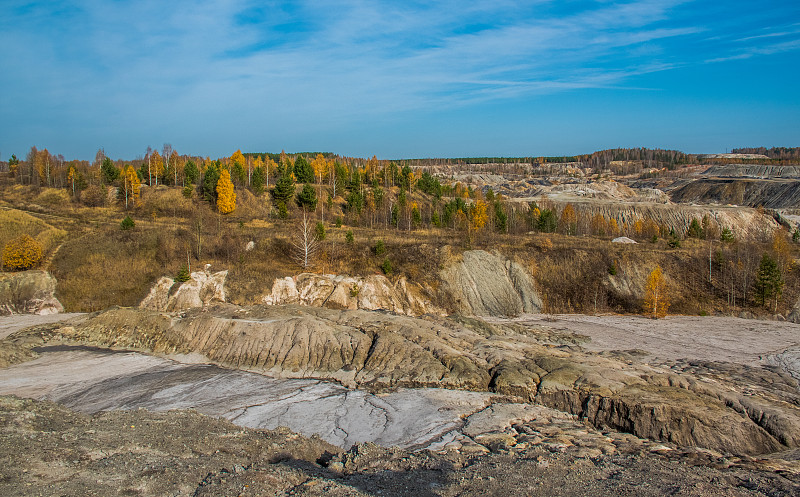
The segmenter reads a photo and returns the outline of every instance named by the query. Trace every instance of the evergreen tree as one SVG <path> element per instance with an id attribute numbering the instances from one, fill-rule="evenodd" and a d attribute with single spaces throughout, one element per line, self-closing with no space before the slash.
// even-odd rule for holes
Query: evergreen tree
<path id="1" fill-rule="evenodd" d="M 762 305 L 766 306 L 768 299 L 774 299 L 774 310 L 777 311 L 777 302 L 781 295 L 784 283 L 782 276 L 777 263 L 769 254 L 765 253 L 762 257 L 757 273 L 755 283 L 756 294 Z"/>
<path id="2" fill-rule="evenodd" d="M 692 238 L 704 238 L 703 230 L 700 224 L 696 218 L 693 218 L 687 231 L 686 236 Z"/>
<path id="3" fill-rule="evenodd" d="M 218 167 L 215 163 L 211 163 L 206 170 L 203 179 L 202 192 L 205 199 L 210 202 L 216 204 L 217 196 L 217 184 L 220 178 L 220 171 Z"/>
<path id="4" fill-rule="evenodd" d="M 316 209 L 317 201 L 316 193 L 312 185 L 307 182 L 303 187 L 301 191 L 297 196 L 296 201 L 298 206 L 308 211 L 313 211 Z"/>
<path id="5" fill-rule="evenodd" d="M 552 233 L 556 231 L 558 225 L 558 221 L 553 211 L 549 209 L 546 209 L 540 212 L 538 223 L 538 227 L 539 231 L 546 233 Z"/>
<path id="6" fill-rule="evenodd" d="M 508 217 L 501 203 L 497 202 L 494 207 L 495 207 L 495 229 L 500 233 L 506 233 L 507 231 Z"/>
<path id="7" fill-rule="evenodd" d="M 314 171 L 312 166 L 304 156 L 301 155 L 297 157 L 294 166 L 294 171 L 295 177 L 298 182 L 305 183 L 312 183 L 314 180 Z"/>
<path id="8" fill-rule="evenodd" d="M 194 161 L 188 160 L 184 167 L 184 176 L 187 184 L 195 184 L 199 176 L 199 171 Z"/>
<path id="9" fill-rule="evenodd" d="M 105 157 L 102 162 L 101 169 L 101 175 L 103 182 L 107 185 L 111 184 L 119 177 L 120 173 L 111 160 L 107 157 Z"/>
<path id="10" fill-rule="evenodd" d="M 257 166 L 253 172 L 251 183 L 251 187 L 253 191 L 256 195 L 261 195 L 264 191 L 266 179 L 266 175 L 264 170 L 261 166 Z"/>
<path id="11" fill-rule="evenodd" d="M 284 171 L 284 174 L 281 175 L 272 191 L 272 196 L 277 205 L 282 204 L 286 205 L 295 195 L 295 185 L 290 174 Z"/>

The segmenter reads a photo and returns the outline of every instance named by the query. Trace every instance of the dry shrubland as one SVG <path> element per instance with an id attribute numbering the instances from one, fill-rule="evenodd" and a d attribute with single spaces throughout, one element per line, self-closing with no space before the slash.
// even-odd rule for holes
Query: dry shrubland
<path id="1" fill-rule="evenodd" d="M 58 278 L 57 296 L 68 310 L 97 310 L 112 305 L 136 305 L 161 275 L 175 276 L 187 260 L 193 270 L 210 263 L 213 270 L 229 269 L 227 285 L 229 300 L 241 304 L 255 303 L 270 289 L 275 279 L 303 271 L 292 261 L 290 240 L 296 230 L 297 205 L 289 205 L 289 219 L 281 219 L 266 195 L 257 196 L 246 190 L 238 194 L 236 212 L 222 216 L 195 192 L 187 199 L 177 187 L 143 188 L 142 204 L 125 212 L 120 206 L 88 208 L 63 197 L 63 192 L 8 186 L 5 204 L 37 208 L 30 214 L 9 210 L 0 210 L 0 243 L 26 232 L 42 243 L 46 256 L 64 242 L 47 268 Z M 436 291 L 440 269 L 465 249 L 496 251 L 527 266 L 537 281 L 547 312 L 640 312 L 645 280 L 654 266 L 660 265 L 671 288 L 671 312 L 693 314 L 718 311 L 758 310 L 741 274 L 754 271 L 762 253 L 775 250 L 768 242 L 726 242 L 685 239 L 680 247 L 671 247 L 664 238 L 628 245 L 610 243 L 610 237 L 580 236 L 535 232 L 511 234 L 498 233 L 488 227 L 470 234 L 454 227 L 397 229 L 362 221 L 360 226 L 344 211 L 344 204 L 339 197 L 325 212 L 325 235 L 311 271 L 361 276 L 382 273 L 388 260 L 392 279 L 403 277 Z M 791 262 L 798 252 L 796 244 L 790 243 L 781 256 L 786 283 L 779 313 L 791 307 L 800 293 L 796 268 Z M 137 222 L 133 230 L 121 232 L 119 222 L 128 214 Z M 383 253 L 374 251 L 378 241 L 383 242 Z M 244 250 L 250 240 L 256 245 L 252 251 Z M 341 227 L 336 226 L 337 217 L 345 221 Z M 710 253 L 712 280 L 708 281 Z M 53 228 L 50 219 L 64 230 Z"/>

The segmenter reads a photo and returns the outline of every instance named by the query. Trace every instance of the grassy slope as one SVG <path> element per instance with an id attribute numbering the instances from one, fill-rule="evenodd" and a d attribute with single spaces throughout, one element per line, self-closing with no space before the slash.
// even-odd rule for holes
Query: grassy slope
<path id="1" fill-rule="evenodd" d="M 212 270 L 229 269 L 228 287 L 230 300 L 240 304 L 256 303 L 276 278 L 301 272 L 289 256 L 290 239 L 296 231 L 295 222 L 275 219 L 267 202 L 246 192 L 240 195 L 237 210 L 230 216 L 218 216 L 205 202 L 181 197 L 179 190 L 163 187 L 145 192 L 143 205 L 129 212 L 137 222 L 134 231 L 120 231 L 119 222 L 126 214 L 120 207 L 84 208 L 67 200 L 52 201 L 63 192 L 51 190 L 33 190 L 16 186 L 3 189 L 4 206 L 15 206 L 36 212 L 32 215 L 0 210 L 0 233 L 15 233 L 22 229 L 13 219 L 25 219 L 24 229 L 53 229 L 41 219 L 48 219 L 66 231 L 58 237 L 65 240 L 47 267 L 58 279 L 57 296 L 69 311 L 93 311 L 113 305 L 134 305 L 146 295 L 151 285 L 162 275 L 175 275 L 188 258 L 193 270 L 211 263 Z M 638 312 L 640 301 L 625 291 L 609 291 L 610 286 L 641 289 L 651 268 L 661 264 L 672 285 L 672 312 L 689 314 L 729 310 L 722 281 L 708 282 L 708 246 L 706 241 L 686 240 L 680 249 L 669 249 L 664 241 L 631 245 L 612 244 L 607 238 L 565 236 L 554 234 L 501 235 L 485 232 L 478 235 L 470 247 L 498 251 L 526 265 L 535 276 L 549 312 Z M 327 235 L 316 270 L 328 273 L 360 275 L 378 273 L 385 257 L 391 261 L 394 276 L 403 276 L 431 288 L 437 299 L 438 271 L 447 262 L 448 254 L 467 249 L 463 233 L 449 229 L 388 230 L 349 226 L 338 227 L 326 222 Z M 790 271 L 779 312 L 787 312 L 800 293 L 796 271 Z M 326 210 L 326 221 L 342 215 L 342 203 L 339 198 L 332 212 Z M 379 238 L 386 244 L 386 253 L 379 256 L 371 251 Z M 749 248 L 759 255 L 769 247 L 757 243 Z M 196 258 L 198 223 L 201 242 L 201 257 Z M 354 234 L 354 243 L 346 243 L 345 234 L 350 229 Z M 255 250 L 245 251 L 247 241 L 255 241 Z"/>

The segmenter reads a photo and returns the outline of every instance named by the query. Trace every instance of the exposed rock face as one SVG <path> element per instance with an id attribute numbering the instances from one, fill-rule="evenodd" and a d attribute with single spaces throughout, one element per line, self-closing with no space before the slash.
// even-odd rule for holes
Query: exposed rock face
<path id="1" fill-rule="evenodd" d="M 60 313 L 64 311 L 63 306 L 54 296 L 56 284 L 56 279 L 46 271 L 30 270 L 25 272 L 0 274 L 0 315 L 19 314 L 38 314 L 42 315 Z"/>
<path id="2" fill-rule="evenodd" d="M 800 324 L 800 300 L 798 300 L 798 301 L 787 317 L 787 320 L 794 323 Z"/>
<path id="3" fill-rule="evenodd" d="M 443 289 L 452 295 L 451 296 L 459 313 L 483 316 L 514 316 L 524 313 L 536 313 L 541 311 L 542 302 L 535 288 L 533 280 L 523 267 L 514 262 L 481 250 L 465 251 L 461 261 L 450 265 L 441 272 Z"/>
<path id="4" fill-rule="evenodd" d="M 612 243 L 631 244 L 636 244 L 637 242 L 627 237 L 617 237 L 612 240 Z"/>
<path id="5" fill-rule="evenodd" d="M 372 275 L 365 277 L 354 277 L 338 275 L 321 275 L 309 273 L 303 273 L 293 277 L 288 277 L 276 280 L 270 293 L 263 298 L 263 302 L 268 305 L 297 304 L 334 309 L 344 309 L 385 310 L 404 315 L 441 314 L 444 312 L 427 299 L 419 286 L 411 284 L 402 276 L 394 285 L 384 275 Z"/>
<path id="6" fill-rule="evenodd" d="M 204 271 L 193 272 L 187 282 L 177 283 L 172 278 L 166 277 L 159 279 L 150 292 L 141 302 L 140 307 L 146 309 L 171 312 L 196 307 L 203 307 L 215 302 L 226 302 L 224 284 L 228 270 L 212 273 Z"/>
<path id="7" fill-rule="evenodd" d="M 760 454 L 800 446 L 800 394 L 795 380 L 778 372 L 756 367 L 738 375 L 739 368 L 719 375 L 722 365 L 690 365 L 681 369 L 637 363 L 625 355 L 587 353 L 574 346 L 554 346 L 549 334 L 530 329 L 523 332 L 498 325 L 475 328 L 444 318 L 421 319 L 372 312 L 291 306 L 261 306 L 246 308 L 220 305 L 171 315 L 136 309 L 111 309 L 76 325 L 37 331 L 21 331 L 5 340 L 8 345 L 29 344 L 34 339 L 51 343 L 78 343 L 139 349 L 165 355 L 198 353 L 216 364 L 284 377 L 332 379 L 348 385 L 380 390 L 398 387 L 436 387 L 494 392 L 545 405 L 585 418 L 596 426 L 629 432 L 639 436 L 667 441 L 686 446 L 696 445 L 738 454 Z"/>

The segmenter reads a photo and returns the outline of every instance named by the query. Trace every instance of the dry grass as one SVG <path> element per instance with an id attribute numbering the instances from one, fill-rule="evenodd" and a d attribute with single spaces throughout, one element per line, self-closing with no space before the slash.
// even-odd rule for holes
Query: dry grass
<path id="1" fill-rule="evenodd" d="M 17 211 L 0 210 L 0 242 L 27 232 L 50 250 L 66 239 L 50 266 L 58 282 L 57 295 L 68 310 L 96 310 L 112 305 L 136 305 L 160 275 L 175 275 L 190 253 L 192 269 L 210 262 L 213 270 L 230 269 L 226 287 L 231 301 L 240 304 L 255 304 L 271 287 L 276 278 L 296 274 L 302 271 L 290 258 L 290 239 L 296 227 L 295 219 L 278 220 L 266 198 L 240 191 L 237 210 L 229 216 L 219 216 L 207 202 L 195 198 L 185 199 L 179 190 L 166 187 L 145 191 L 142 206 L 126 212 L 117 205 L 90 209 L 64 200 L 63 191 L 11 186 L 4 189 L 0 203 L 34 207 L 47 213 L 32 215 Z M 624 245 L 593 237 L 569 237 L 557 234 L 498 235 L 487 231 L 478 234 L 469 246 L 464 233 L 450 229 L 388 230 L 344 225 L 336 229 L 332 213 L 326 210 L 326 237 L 313 271 L 360 276 L 380 273 L 384 258 L 392 262 L 391 280 L 403 277 L 436 291 L 441 268 L 467 248 L 496 251 L 529 267 L 544 298 L 547 312 L 639 312 L 642 298 L 636 295 L 650 270 L 658 263 L 672 283 L 672 314 L 739 310 L 726 308 L 725 290 L 719 281 L 708 282 L 708 246 L 706 241 L 686 240 L 680 249 L 669 249 L 664 241 Z M 800 279 L 796 268 L 788 274 L 779 311 L 785 313 L 800 295 Z M 137 221 L 132 232 L 121 232 L 118 223 L 128 213 Z M 387 251 L 379 256 L 372 250 L 381 239 Z M 770 249 L 766 244 L 755 244 L 752 249 L 760 254 Z M 199 220 L 202 250 L 198 259 L 196 250 Z M 346 243 L 345 232 L 353 231 L 354 243 Z M 244 248 L 249 241 L 255 241 L 255 249 L 248 252 Z M 749 310 L 767 313 L 749 302 Z M 617 274 L 610 275 L 612 265 Z"/>
<path id="2" fill-rule="evenodd" d="M 55 228 L 44 221 L 24 212 L 11 209 L 0 209 L 0 250 L 10 241 L 24 234 L 26 234 L 34 238 L 42 247 L 45 258 L 52 253 L 61 241 L 65 238 L 66 234 L 64 230 Z"/>

